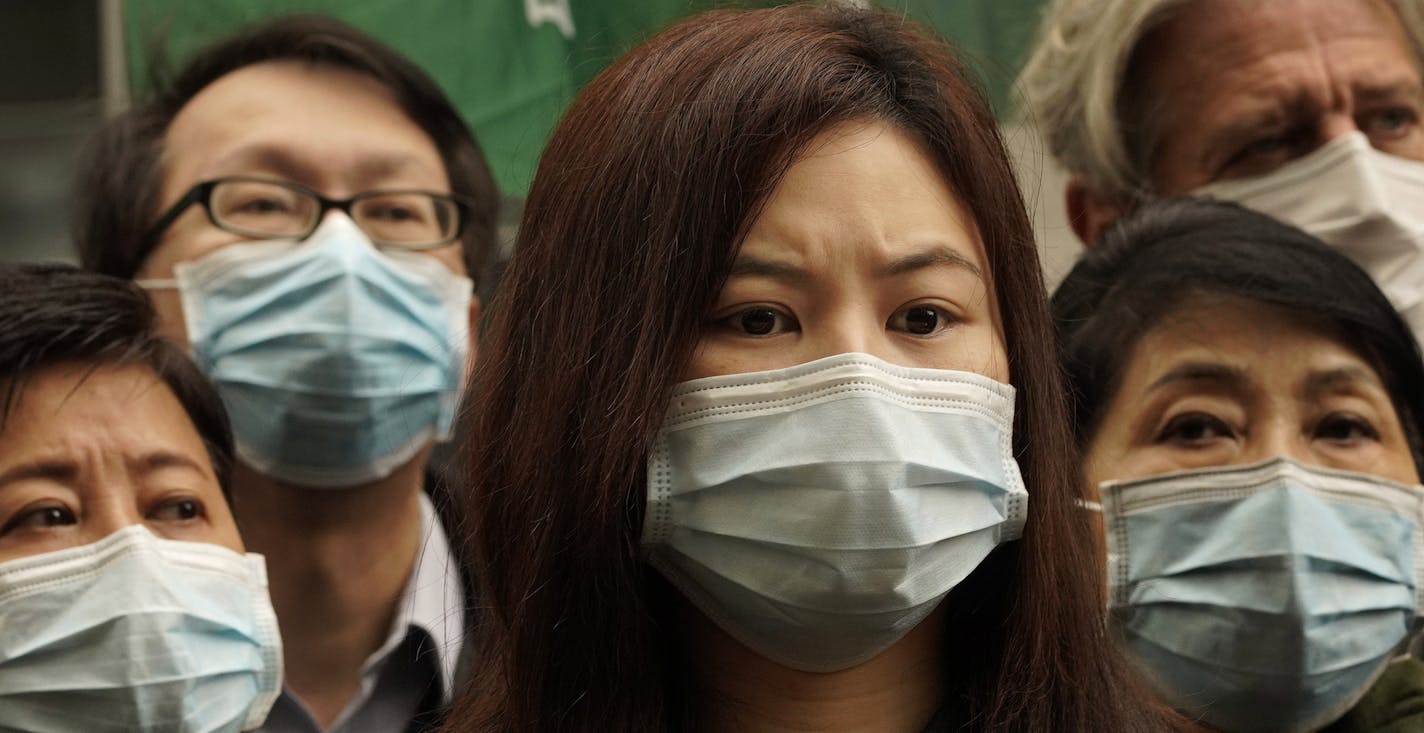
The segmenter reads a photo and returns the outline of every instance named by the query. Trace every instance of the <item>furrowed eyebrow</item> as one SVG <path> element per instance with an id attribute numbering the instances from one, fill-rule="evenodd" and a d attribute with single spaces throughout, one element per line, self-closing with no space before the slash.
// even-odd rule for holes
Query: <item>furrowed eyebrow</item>
<path id="1" fill-rule="evenodd" d="M 878 274 L 882 277 L 896 276 L 931 267 L 946 266 L 965 269 L 979 279 L 983 279 L 982 272 L 978 266 L 958 251 L 945 246 L 935 246 L 920 252 L 900 258 L 881 268 Z"/>
<path id="2" fill-rule="evenodd" d="M 1412 101 L 1417 104 L 1424 103 L 1424 86 L 1416 79 L 1402 79 L 1397 81 L 1378 84 L 1361 84 L 1353 91 L 1357 102 L 1363 102 L 1367 104 L 1377 104 L 1383 102 L 1402 100 Z"/>
<path id="3" fill-rule="evenodd" d="M 931 267 L 946 266 L 964 269 L 982 280 L 982 272 L 978 266 L 962 254 L 948 247 L 937 246 L 895 260 L 879 269 L 876 274 L 881 277 L 890 277 Z M 738 258 L 730 270 L 729 277 L 747 276 L 752 277 L 761 277 L 797 283 L 806 281 L 809 277 L 806 270 L 788 263 L 743 256 Z"/>
<path id="4" fill-rule="evenodd" d="M 1300 118 L 1300 108 L 1304 105 L 1301 99 L 1289 100 L 1278 100 L 1260 105 L 1235 117 L 1211 132 L 1211 142 L 1203 152 L 1206 162 L 1223 163 L 1240 147 L 1254 140 L 1260 135 L 1283 133 L 1290 129 L 1294 121 Z"/>
<path id="5" fill-rule="evenodd" d="M 63 483 L 70 483 L 77 474 L 77 467 L 71 462 L 53 459 L 41 459 L 36 461 L 25 463 L 7 470 L 0 474 L 0 487 L 21 481 L 35 479 L 45 479 Z"/>
<path id="6" fill-rule="evenodd" d="M 186 468 L 205 474 L 212 472 L 202 464 L 186 455 L 169 451 L 153 451 L 140 457 L 132 463 L 142 472 L 149 472 L 169 468 Z"/>
<path id="7" fill-rule="evenodd" d="M 808 278 L 808 274 L 804 269 L 787 263 L 761 259 L 753 257 L 741 256 L 734 263 L 729 273 L 729 277 L 759 277 L 797 283 L 805 282 Z"/>

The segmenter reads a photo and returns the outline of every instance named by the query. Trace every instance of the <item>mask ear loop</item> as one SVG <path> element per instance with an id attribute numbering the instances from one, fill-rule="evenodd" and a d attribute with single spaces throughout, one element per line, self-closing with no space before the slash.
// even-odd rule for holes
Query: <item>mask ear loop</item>
<path id="1" fill-rule="evenodd" d="M 1100 514 L 1103 514 L 1103 506 L 1100 502 L 1079 497 L 1074 499 L 1074 503 L 1078 508 Z"/>
<path id="2" fill-rule="evenodd" d="M 137 279 L 132 282 L 140 288 L 146 290 L 178 290 L 179 286 L 177 280 L 172 277 L 167 279 Z"/>
<path id="3" fill-rule="evenodd" d="M 1415 614 L 1408 633 L 1397 649 L 1397 655 L 1391 660 L 1391 664 L 1409 658 L 1424 660 L 1424 605 L 1418 605 L 1415 610 Z M 1424 499 L 1416 505 L 1415 528 L 1410 537 L 1415 544 L 1414 553 L 1416 566 L 1415 571 L 1417 585 L 1424 585 L 1424 568 L 1419 564 L 1424 557 Z M 1424 591 L 1416 587 L 1416 604 L 1424 595 Z M 1424 484 L 1413 488 L 1424 490 Z"/>

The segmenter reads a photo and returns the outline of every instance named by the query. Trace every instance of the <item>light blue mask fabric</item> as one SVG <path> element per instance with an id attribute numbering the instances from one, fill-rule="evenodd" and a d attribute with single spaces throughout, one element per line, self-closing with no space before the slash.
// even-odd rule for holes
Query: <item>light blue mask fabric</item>
<path id="1" fill-rule="evenodd" d="M 1229 733 L 1313 731 L 1337 719 L 1354 705 L 1402 647 L 1416 620 L 1424 541 L 1424 490 L 1365 475 L 1304 466 L 1285 457 L 1258 464 L 1182 472 L 1130 481 L 1106 482 L 1101 488 L 1108 551 L 1109 603 L 1120 637 L 1166 698 L 1177 708 Z"/>
<path id="2" fill-rule="evenodd" d="M 378 251 L 348 217 L 332 214 L 305 242 L 277 240 L 227 246 L 197 261 L 176 265 L 174 281 L 141 281 L 145 287 L 177 287 L 181 292 L 188 335 L 195 360 L 216 384 L 232 417 L 238 455 L 260 473 L 297 485 L 324 488 L 350 487 L 387 477 L 433 440 L 449 438 L 465 375 L 472 283 L 426 255 Z"/>
<path id="3" fill-rule="evenodd" d="M 693 380 L 679 385 L 649 458 L 647 503 L 643 540 L 649 563 L 667 577 L 695 606 L 737 640 L 771 660 L 796 669 L 823 672 L 851 667 L 878 655 L 916 625 L 1001 542 L 1019 537 L 1026 518 L 1027 496 L 1012 449 L 1014 388 L 974 373 L 897 367 L 865 354 L 842 354 L 787 369 Z"/>
<path id="4" fill-rule="evenodd" d="M 201 733 L 249 730 L 260 725 L 281 690 L 282 666 L 281 646 L 261 555 L 241 555 L 218 545 L 157 539 L 142 525 L 134 525 L 93 544 L 0 563 L 0 730 L 39 733 Z"/>

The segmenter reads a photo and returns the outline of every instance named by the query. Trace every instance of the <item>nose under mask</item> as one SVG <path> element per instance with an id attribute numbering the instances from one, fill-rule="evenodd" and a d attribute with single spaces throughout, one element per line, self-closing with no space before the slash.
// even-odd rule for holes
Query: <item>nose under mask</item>
<path id="1" fill-rule="evenodd" d="M 1186 471 L 1130 481 L 1110 481 L 1101 486 L 1107 552 L 1110 612 L 1119 637 L 1165 699 L 1188 714 L 1228 733 L 1304 733 L 1332 723 L 1357 703 L 1417 628 L 1424 554 L 1424 487 L 1406 486 L 1372 476 L 1305 466 L 1284 457 L 1257 464 Z"/>
<path id="2" fill-rule="evenodd" d="M 1000 544 L 1018 538 L 1026 521 L 1028 498 L 1012 449 L 1014 388 L 974 373 L 899 367 L 865 354 L 844 354 L 781 370 L 705 378 L 680 384 L 648 462 L 648 501 L 642 541 L 648 561 L 708 618 L 759 655 L 791 668 L 824 673 L 854 666 L 887 649 L 923 619 Z"/>
<path id="3" fill-rule="evenodd" d="M 258 472 L 300 486 L 339 489 L 386 478 L 434 440 L 449 438 L 463 386 L 473 285 L 432 258 L 411 252 L 383 252 L 375 248 L 356 225 L 343 215 L 332 215 L 305 241 L 275 240 L 229 245 L 197 261 L 176 265 L 174 281 L 141 281 L 148 288 L 176 287 L 180 291 L 193 358 L 217 385 L 232 418 L 238 455 Z"/>
<path id="4" fill-rule="evenodd" d="M 282 651 L 275 614 L 270 603 L 263 557 L 210 544 L 159 539 L 139 524 L 116 532 L 94 544 L 0 562 L 0 730 L 57 733 L 234 733 L 259 727 L 282 688 Z"/>

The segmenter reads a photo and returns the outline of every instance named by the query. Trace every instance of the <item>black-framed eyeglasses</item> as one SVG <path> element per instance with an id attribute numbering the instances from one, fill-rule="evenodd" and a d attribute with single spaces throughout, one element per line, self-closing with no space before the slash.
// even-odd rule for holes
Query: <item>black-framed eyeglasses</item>
<path id="1" fill-rule="evenodd" d="M 201 204 L 212 224 L 223 230 L 255 239 L 289 238 L 302 240 L 313 233 L 329 210 L 336 209 L 346 213 L 376 246 L 409 250 L 435 249 L 452 243 L 460 236 L 469 217 L 469 203 L 457 195 L 421 190 L 376 190 L 363 192 L 346 199 L 331 199 L 301 184 L 280 180 L 251 177 L 225 177 L 201 182 L 194 186 L 157 221 L 149 234 L 153 241 L 189 207 L 196 203 Z"/>

